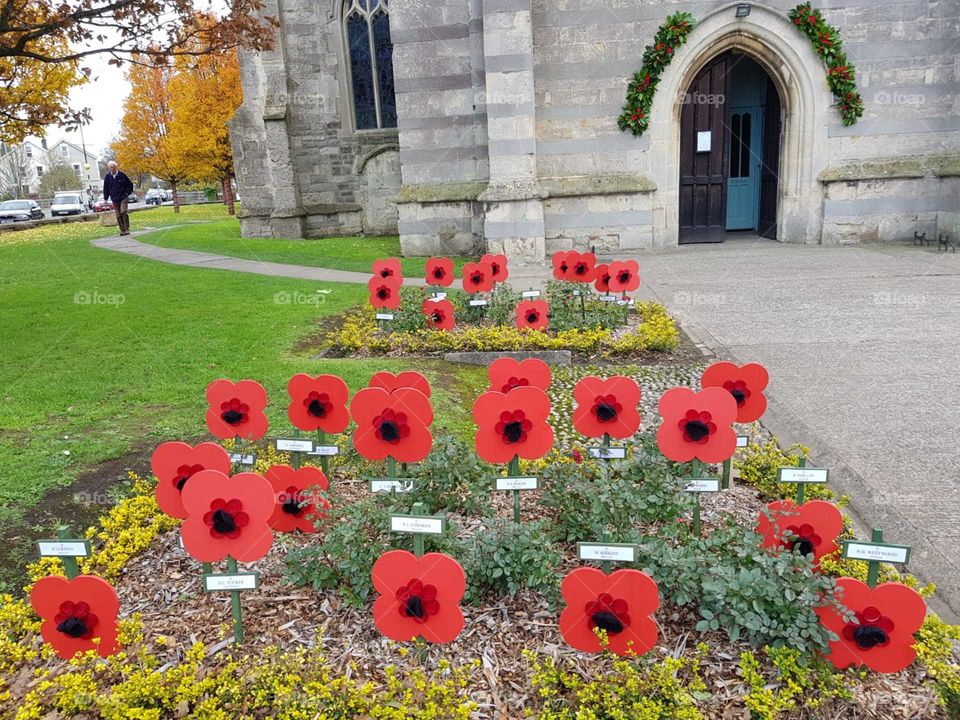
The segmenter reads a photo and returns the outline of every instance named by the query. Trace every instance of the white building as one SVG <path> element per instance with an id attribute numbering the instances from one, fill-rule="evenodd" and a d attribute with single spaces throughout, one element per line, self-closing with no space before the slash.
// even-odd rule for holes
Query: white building
<path id="1" fill-rule="evenodd" d="M 73 168 L 83 183 L 84 189 L 92 188 L 94 195 L 98 195 L 101 182 L 97 155 L 89 150 L 85 154 L 81 147 L 63 139 L 49 147 L 45 147 L 46 142 L 27 139 L 18 145 L 0 145 L 0 194 L 37 195 L 42 177 L 55 165 L 62 164 Z"/>

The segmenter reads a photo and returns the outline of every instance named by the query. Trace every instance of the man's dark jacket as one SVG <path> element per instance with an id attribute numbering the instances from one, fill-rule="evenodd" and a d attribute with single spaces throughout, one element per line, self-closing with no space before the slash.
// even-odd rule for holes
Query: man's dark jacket
<path id="1" fill-rule="evenodd" d="M 118 171 L 115 178 L 109 171 L 104 179 L 103 188 L 103 196 L 116 204 L 123 200 L 127 199 L 133 190 L 133 185 L 129 178 L 121 171 Z"/>

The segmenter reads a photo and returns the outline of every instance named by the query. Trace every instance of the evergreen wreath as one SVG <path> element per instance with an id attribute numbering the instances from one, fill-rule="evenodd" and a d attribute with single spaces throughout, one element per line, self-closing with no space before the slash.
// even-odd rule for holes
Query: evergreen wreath
<path id="1" fill-rule="evenodd" d="M 855 83 L 855 71 L 842 48 L 842 44 L 838 30 L 825 22 L 819 9 L 813 9 L 808 2 L 795 7 L 790 11 L 789 16 L 793 23 L 810 41 L 815 51 L 823 60 L 828 69 L 827 78 L 828 86 L 837 101 L 836 105 L 845 126 L 853 125 L 863 113 L 863 101 Z"/>
<path id="2" fill-rule="evenodd" d="M 675 49 L 685 43 L 688 35 L 695 25 L 694 17 L 689 13 L 679 12 L 668 17 L 663 25 L 658 28 L 653 44 L 646 47 L 642 58 L 643 63 L 639 71 L 635 72 L 627 91 L 626 103 L 622 113 L 617 120 L 621 130 L 630 129 L 636 137 L 642 135 L 648 128 L 650 112 L 654 95 L 662 72 L 672 61 Z"/>

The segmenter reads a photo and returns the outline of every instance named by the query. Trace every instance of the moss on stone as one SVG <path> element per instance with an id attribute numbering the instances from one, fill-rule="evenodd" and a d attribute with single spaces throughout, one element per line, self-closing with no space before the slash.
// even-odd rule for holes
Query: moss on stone
<path id="1" fill-rule="evenodd" d="M 933 155 L 929 156 L 908 156 L 882 160 L 855 162 L 826 168 L 820 174 L 818 179 L 822 182 L 834 182 L 881 179 L 916 178 L 932 175 L 944 177 L 960 175 L 960 156 L 950 155 Z"/>
<path id="2" fill-rule="evenodd" d="M 475 201 L 487 186 L 486 181 L 475 181 L 471 182 L 404 185 L 395 199 L 397 203 L 430 203 Z"/>
<path id="3" fill-rule="evenodd" d="M 636 174 L 608 174 L 604 175 L 574 176 L 541 178 L 540 182 L 548 197 L 571 197 L 597 195 L 605 195 L 653 192 L 657 189 L 655 183 L 647 177 Z"/>

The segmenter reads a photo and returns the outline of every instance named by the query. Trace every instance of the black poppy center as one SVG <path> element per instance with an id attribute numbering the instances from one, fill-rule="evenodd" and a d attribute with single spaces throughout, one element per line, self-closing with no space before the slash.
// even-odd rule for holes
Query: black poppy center
<path id="1" fill-rule="evenodd" d="M 688 421 L 685 427 L 686 434 L 694 441 L 697 441 L 705 437 L 709 434 L 709 428 L 705 423 L 699 420 Z"/>
<path id="2" fill-rule="evenodd" d="M 72 617 L 63 621 L 57 626 L 57 630 L 73 638 L 79 638 L 86 634 L 88 629 L 82 619 Z"/>
<path id="3" fill-rule="evenodd" d="M 377 295 L 379 299 L 384 300 L 389 297 L 389 292 L 386 287 L 382 287 L 377 290 Z"/>
<path id="4" fill-rule="evenodd" d="M 880 628 L 875 626 L 860 626 L 855 629 L 853 634 L 856 644 L 862 649 L 869 649 L 887 642 L 888 636 L 886 632 Z"/>
<path id="5" fill-rule="evenodd" d="M 326 405 L 318 399 L 314 399 L 310 401 L 307 409 L 309 414 L 314 417 L 322 418 L 326 416 L 327 412 Z"/>
<path id="6" fill-rule="evenodd" d="M 631 276 L 628 271 L 621 271 L 618 276 L 619 283 L 625 283 L 629 281 Z"/>
<path id="7" fill-rule="evenodd" d="M 392 272 L 390 270 L 384 269 L 385 270 L 381 270 L 380 274 L 381 278 L 387 278 L 392 276 Z"/>
<path id="8" fill-rule="evenodd" d="M 432 317 L 433 322 L 438 323 L 442 322 L 443 318 L 442 314 L 438 312 L 434 312 L 431 317 Z"/>
<path id="9" fill-rule="evenodd" d="M 302 516 L 304 509 L 301 505 L 302 499 L 296 492 L 287 491 L 284 502 L 282 505 L 282 512 L 297 517 Z"/>
<path id="10" fill-rule="evenodd" d="M 438 267 L 433 269 L 433 277 L 436 279 L 442 279 L 445 274 L 444 270 Z"/>
<path id="11" fill-rule="evenodd" d="M 560 265 L 560 269 L 562 273 L 566 273 L 569 269 L 567 264 L 565 262 Z"/>
<path id="12" fill-rule="evenodd" d="M 232 409 L 222 413 L 221 417 L 223 421 L 230 425 L 235 425 L 241 422 L 243 418 L 243 414 L 237 410 Z"/>
<path id="13" fill-rule="evenodd" d="M 539 318 L 539 314 L 531 311 L 527 314 L 526 319 L 529 324 L 532 324 L 537 322 Z"/>
<path id="14" fill-rule="evenodd" d="M 575 266 L 575 275 L 582 275 L 586 274 L 587 268 L 585 264 L 580 263 Z"/>
<path id="15" fill-rule="evenodd" d="M 215 531 L 221 534 L 228 534 L 234 532 L 237 528 L 233 515 L 220 508 L 213 513 L 213 527 Z"/>
<path id="16" fill-rule="evenodd" d="M 791 548 L 793 550 L 799 551 L 801 555 L 806 556 L 814 553 L 814 546 L 812 540 L 801 538 L 794 541 Z"/>
<path id="17" fill-rule="evenodd" d="M 424 618 L 426 611 L 420 596 L 413 595 L 407 599 L 405 607 L 405 612 L 408 617 L 415 617 L 419 619 Z"/>
<path id="18" fill-rule="evenodd" d="M 483 274 L 480 272 L 475 272 L 471 274 L 471 282 L 476 285 L 482 284 L 483 279 Z"/>
<path id="19" fill-rule="evenodd" d="M 591 618 L 595 626 L 601 628 L 609 634 L 618 634 L 624 630 L 624 625 L 613 613 L 606 611 L 601 611 L 592 615 Z"/>
<path id="20" fill-rule="evenodd" d="M 398 425 L 392 421 L 381 421 L 380 426 L 380 433 L 383 440 L 390 442 L 400 439 L 400 431 Z"/>
<path id="21" fill-rule="evenodd" d="M 190 476 L 185 476 L 181 475 L 183 476 L 179 476 L 175 479 L 175 483 L 177 490 L 182 492 L 183 488 L 188 480 Z"/>
<path id="22" fill-rule="evenodd" d="M 734 398 L 738 406 L 742 406 L 746 398 L 746 394 L 743 390 L 739 389 L 731 389 L 731 394 Z"/>
<path id="23" fill-rule="evenodd" d="M 518 442 L 521 438 L 523 433 L 522 422 L 520 421 L 513 421 L 505 424 L 503 431 L 504 437 L 511 443 Z"/>
<path id="24" fill-rule="evenodd" d="M 617 411 L 614 406 L 604 402 L 602 402 L 597 405 L 597 418 L 602 422 L 610 422 L 616 419 L 617 415 Z"/>

